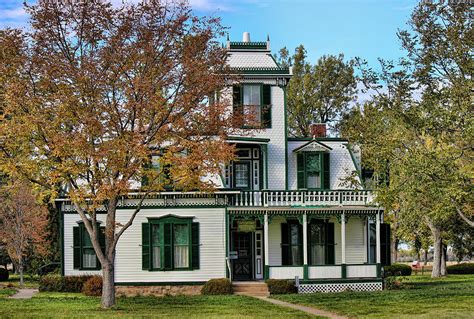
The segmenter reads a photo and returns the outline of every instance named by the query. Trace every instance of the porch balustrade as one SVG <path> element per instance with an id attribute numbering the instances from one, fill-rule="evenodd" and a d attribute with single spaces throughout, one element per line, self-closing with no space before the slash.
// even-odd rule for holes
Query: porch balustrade
<path id="1" fill-rule="evenodd" d="M 308 266 L 308 280 L 340 279 L 363 278 L 377 278 L 377 264 L 348 264 L 346 265 L 332 265 Z M 304 266 L 269 266 L 269 278 L 276 279 L 293 279 L 297 276 L 301 279 L 303 279 L 304 270 Z M 344 277 L 342 267 L 346 267 L 346 274 Z"/>
<path id="2" fill-rule="evenodd" d="M 235 206 L 261 206 L 265 207 L 278 206 L 316 206 L 325 205 L 329 206 L 348 205 L 352 205 L 356 206 L 361 205 L 369 205 L 373 200 L 373 196 L 371 191 L 361 190 L 363 191 L 347 190 L 327 190 L 323 191 L 301 190 L 263 190 L 261 191 L 242 191 L 236 195 L 232 204 Z"/>

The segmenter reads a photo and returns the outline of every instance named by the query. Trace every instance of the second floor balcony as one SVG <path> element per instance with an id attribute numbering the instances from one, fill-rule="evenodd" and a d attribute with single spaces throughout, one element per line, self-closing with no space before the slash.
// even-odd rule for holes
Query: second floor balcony
<path id="1" fill-rule="evenodd" d="M 233 196 L 230 203 L 231 206 L 248 207 L 266 207 L 281 206 L 298 207 L 331 206 L 363 206 L 372 205 L 374 201 L 374 197 L 371 191 L 367 190 L 263 190 L 259 191 L 241 191 Z"/>

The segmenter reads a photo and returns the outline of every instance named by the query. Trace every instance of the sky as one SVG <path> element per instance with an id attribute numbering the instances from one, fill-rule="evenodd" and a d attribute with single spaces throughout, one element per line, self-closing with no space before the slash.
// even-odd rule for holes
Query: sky
<path id="1" fill-rule="evenodd" d="M 189 0 L 192 7 L 196 14 L 200 15 L 221 16 L 223 26 L 229 27 L 229 33 L 231 41 L 241 41 L 243 31 L 249 31 L 252 41 L 265 41 L 269 34 L 273 53 L 286 46 L 292 54 L 298 45 L 303 44 L 306 48 L 309 62 L 314 64 L 321 55 L 343 53 L 346 58 L 359 57 L 367 60 L 370 66 L 378 69 L 377 58 L 396 60 L 404 55 L 396 35 L 397 29 L 407 29 L 406 23 L 411 13 L 418 1 L 411 0 L 253 0 Z M 0 0 L 0 28 L 9 27 L 23 27 L 27 25 L 28 18 L 22 8 L 23 0 Z"/>

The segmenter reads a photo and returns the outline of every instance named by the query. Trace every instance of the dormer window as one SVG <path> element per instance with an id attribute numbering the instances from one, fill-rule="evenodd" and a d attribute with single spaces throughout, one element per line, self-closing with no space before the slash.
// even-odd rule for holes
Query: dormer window
<path id="1" fill-rule="evenodd" d="M 297 183 L 298 189 L 316 189 L 314 190 L 330 189 L 330 152 L 331 148 L 324 144 L 315 140 L 313 140 L 305 144 L 294 150 L 296 154 L 297 164 Z"/>

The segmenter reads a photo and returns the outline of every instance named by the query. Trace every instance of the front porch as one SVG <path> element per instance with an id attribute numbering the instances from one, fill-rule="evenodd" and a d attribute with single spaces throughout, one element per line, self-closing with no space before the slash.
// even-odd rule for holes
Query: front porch
<path id="1" fill-rule="evenodd" d="M 381 228 L 382 210 L 375 207 L 353 207 L 348 206 L 331 208 L 277 207 L 260 208 L 252 207 L 228 207 L 229 231 L 228 273 L 231 280 L 293 279 L 297 278 L 302 286 L 316 282 L 320 284 L 337 282 L 346 283 L 354 283 L 362 281 L 381 281 Z"/>

